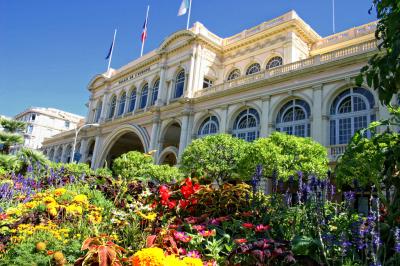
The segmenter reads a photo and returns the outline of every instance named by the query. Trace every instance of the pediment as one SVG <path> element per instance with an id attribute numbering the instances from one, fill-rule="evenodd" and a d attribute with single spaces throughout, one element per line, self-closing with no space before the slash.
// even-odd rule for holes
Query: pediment
<path id="1" fill-rule="evenodd" d="M 88 89 L 91 90 L 102 85 L 106 80 L 105 76 L 101 74 L 99 74 L 92 78 L 93 79 L 89 82 L 88 87 Z"/>
<path id="2" fill-rule="evenodd" d="M 159 49 L 160 51 L 165 50 L 169 50 L 177 46 L 179 46 L 188 42 L 196 37 L 196 35 L 192 32 L 188 30 L 183 30 L 175 33 L 166 38 L 160 46 Z"/>

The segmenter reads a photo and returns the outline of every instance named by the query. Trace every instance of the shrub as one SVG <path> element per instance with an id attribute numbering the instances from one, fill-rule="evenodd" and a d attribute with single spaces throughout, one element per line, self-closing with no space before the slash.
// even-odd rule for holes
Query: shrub
<path id="1" fill-rule="evenodd" d="M 150 179 L 160 181 L 158 182 L 164 183 L 168 183 L 172 181 L 180 181 L 183 177 L 183 173 L 176 167 L 172 167 L 168 165 L 150 165 L 149 169 L 148 170 L 148 175 Z"/>
<path id="2" fill-rule="evenodd" d="M 183 154 L 181 164 L 181 168 L 185 174 L 201 177 L 203 176 L 211 180 L 216 179 L 221 181 L 226 179 L 237 178 L 238 168 L 239 164 L 245 156 L 249 144 L 243 140 L 231 136 L 226 134 L 217 134 L 198 139 L 192 142 L 186 149 Z"/>
<path id="3" fill-rule="evenodd" d="M 95 171 L 95 175 L 105 177 L 112 177 L 112 171 L 108 168 L 97 168 Z"/>
<path id="4" fill-rule="evenodd" d="M 289 135 L 282 133 L 276 132 L 267 138 L 260 138 L 253 142 L 246 154 L 247 157 L 242 161 L 241 170 L 244 177 L 249 178 L 253 175 L 257 165 L 263 165 L 264 175 L 271 176 L 273 171 L 277 171 L 278 176 L 286 181 L 289 176 L 296 176 L 297 171 L 302 171 L 305 175 L 314 174 L 320 177 L 325 177 L 328 170 L 328 161 L 326 149 L 319 143 L 309 138 L 305 138 Z"/>

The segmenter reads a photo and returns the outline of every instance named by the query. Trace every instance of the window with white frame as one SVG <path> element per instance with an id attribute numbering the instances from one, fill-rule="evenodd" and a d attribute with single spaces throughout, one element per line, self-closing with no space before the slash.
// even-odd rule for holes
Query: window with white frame
<path id="1" fill-rule="evenodd" d="M 207 88 L 212 86 L 213 85 L 213 81 L 211 79 L 204 77 L 203 82 L 203 88 Z"/>
<path id="2" fill-rule="evenodd" d="M 209 116 L 203 121 L 199 128 L 198 133 L 198 137 L 202 137 L 208 135 L 210 135 L 218 133 L 219 129 L 219 124 L 218 120 L 216 116 Z"/>
<path id="3" fill-rule="evenodd" d="M 29 120 L 34 121 L 35 121 L 36 117 L 36 114 L 34 113 L 32 114 L 31 115 L 31 119 Z"/>
<path id="4" fill-rule="evenodd" d="M 118 115 L 119 116 L 120 116 L 124 113 L 126 101 L 126 92 L 123 92 L 120 98 L 119 104 Z"/>
<path id="5" fill-rule="evenodd" d="M 250 65 L 247 70 L 246 73 L 246 75 L 249 75 L 254 74 L 260 72 L 261 69 L 260 64 L 256 63 L 255 63 L 251 65 Z"/>
<path id="6" fill-rule="evenodd" d="M 276 130 L 282 132 L 292 135 L 303 137 L 310 137 L 310 107 L 304 100 L 296 99 L 288 102 L 281 108 L 277 116 L 276 121 Z"/>
<path id="7" fill-rule="evenodd" d="M 137 93 L 135 88 L 133 91 L 132 89 L 130 96 L 129 105 L 128 112 L 130 112 L 134 111 L 135 108 Z"/>
<path id="8" fill-rule="evenodd" d="M 153 87 L 152 92 L 151 102 L 150 105 L 154 105 L 156 102 L 158 96 L 159 86 L 160 80 L 158 80 L 154 83 Z"/>
<path id="9" fill-rule="evenodd" d="M 177 75 L 175 81 L 175 87 L 174 98 L 178 98 L 182 96 L 183 94 L 185 83 L 185 74 L 184 70 L 181 70 Z"/>
<path id="10" fill-rule="evenodd" d="M 64 121 L 64 124 L 65 128 L 69 128 L 70 126 L 70 121 Z"/>
<path id="11" fill-rule="evenodd" d="M 260 120 L 258 112 L 254 109 L 253 108 L 249 108 L 239 113 L 234 122 L 233 129 L 233 136 L 234 136 L 247 141 L 252 141 L 259 137 L 260 124 Z"/>
<path id="12" fill-rule="evenodd" d="M 117 100 L 115 95 L 113 95 L 110 102 L 109 113 L 108 117 L 109 119 L 113 118 L 115 112 L 116 106 L 116 102 Z"/>
<path id="13" fill-rule="evenodd" d="M 228 76 L 227 80 L 229 81 L 232 80 L 239 78 L 241 74 L 239 69 L 235 69 L 233 70 L 232 70 Z"/>
<path id="14" fill-rule="evenodd" d="M 266 66 L 267 71 L 268 69 L 280 66 L 283 64 L 283 60 L 282 57 L 278 56 L 274 56 L 276 57 L 272 57 L 268 62 Z"/>
<path id="15" fill-rule="evenodd" d="M 330 145 L 346 144 L 348 143 L 356 131 L 366 127 L 372 121 L 376 120 L 376 116 L 374 108 L 375 104 L 374 98 L 371 92 L 363 88 L 357 87 L 348 89 L 339 94 L 334 100 L 331 106 L 330 113 Z M 367 137 L 371 136 L 371 132 L 367 132 Z"/>

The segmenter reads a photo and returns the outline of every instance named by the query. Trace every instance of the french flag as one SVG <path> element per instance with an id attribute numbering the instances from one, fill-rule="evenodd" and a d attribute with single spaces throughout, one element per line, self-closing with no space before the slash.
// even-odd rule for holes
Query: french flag
<path id="1" fill-rule="evenodd" d="M 143 29 L 141 37 L 142 44 L 146 39 L 147 37 L 147 27 L 148 19 L 148 15 L 146 15 L 146 18 L 143 25 Z"/>

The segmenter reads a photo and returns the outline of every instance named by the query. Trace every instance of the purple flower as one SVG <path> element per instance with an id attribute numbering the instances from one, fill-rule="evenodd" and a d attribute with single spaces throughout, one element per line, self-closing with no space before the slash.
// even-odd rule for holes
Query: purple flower
<path id="1" fill-rule="evenodd" d="M 398 228 L 397 227 L 394 234 L 395 240 L 395 246 L 394 248 L 396 253 L 400 253 L 400 229 Z"/>
<path id="2" fill-rule="evenodd" d="M 352 191 L 347 191 L 349 192 L 344 192 L 344 196 L 346 201 L 350 203 L 351 202 L 355 200 L 355 193 Z"/>

